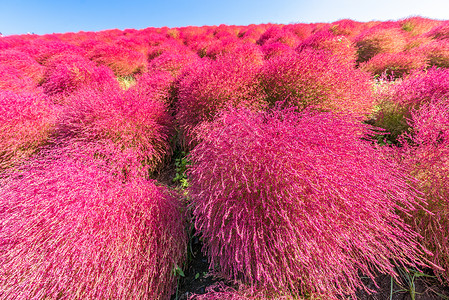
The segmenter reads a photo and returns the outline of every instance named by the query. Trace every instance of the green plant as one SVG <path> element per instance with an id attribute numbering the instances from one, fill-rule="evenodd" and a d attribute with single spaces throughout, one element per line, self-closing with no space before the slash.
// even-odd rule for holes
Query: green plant
<path id="1" fill-rule="evenodd" d="M 175 265 L 175 267 L 173 269 L 173 273 L 176 278 L 177 276 L 177 284 L 176 291 L 176 295 L 175 299 L 178 300 L 179 285 L 180 279 L 181 277 L 185 277 L 185 275 L 182 269 L 177 265 Z"/>
<path id="2" fill-rule="evenodd" d="M 187 176 L 186 172 L 188 164 L 190 166 L 190 162 L 186 156 L 186 152 L 183 151 L 180 153 L 180 157 L 176 158 L 175 160 L 176 174 L 174 178 L 173 177 L 173 182 L 179 182 L 180 185 L 182 190 L 187 189 L 189 185 Z"/>
<path id="3" fill-rule="evenodd" d="M 127 75 L 129 76 L 121 76 L 117 77 L 117 81 L 119 82 L 120 86 L 123 90 L 127 90 L 128 89 L 136 84 L 136 79 L 131 75 Z"/>
<path id="4" fill-rule="evenodd" d="M 394 293 L 399 293 L 404 292 L 409 293 L 412 300 L 416 300 L 416 295 L 421 294 L 416 291 L 415 280 L 418 278 L 422 277 L 435 278 L 435 276 L 429 275 L 422 272 L 414 268 L 407 268 L 402 266 L 398 266 L 397 269 L 398 273 L 400 276 L 401 280 L 399 281 L 391 277 L 390 290 L 390 295 L 389 299 L 392 299 Z M 400 288 L 399 290 L 393 291 L 393 280 Z"/>

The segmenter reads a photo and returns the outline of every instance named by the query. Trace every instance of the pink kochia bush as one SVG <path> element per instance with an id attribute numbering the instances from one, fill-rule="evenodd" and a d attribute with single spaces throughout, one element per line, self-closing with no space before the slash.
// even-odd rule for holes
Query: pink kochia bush
<path id="1" fill-rule="evenodd" d="M 278 102 L 285 102 L 289 105 L 295 106 L 300 110 L 312 106 L 322 110 L 340 111 L 349 110 L 358 114 L 369 114 L 373 105 L 372 89 L 369 75 L 359 70 L 355 69 L 349 64 L 343 64 L 339 59 L 324 52 L 308 50 L 302 50 L 299 54 L 274 57 L 266 62 L 259 75 L 260 83 L 265 93 L 267 101 L 273 106 Z"/>
<path id="2" fill-rule="evenodd" d="M 54 111 L 49 100 L 43 94 L 33 93 L 16 93 L 9 91 L 4 91 L 0 90 L 0 171 L 27 157 L 35 151 L 40 145 L 44 144 L 51 132 L 54 125 L 55 119 Z"/>
<path id="3" fill-rule="evenodd" d="M 435 264 L 440 266 L 445 270 L 434 268 L 435 273 L 447 283 L 449 279 L 449 189 L 448 181 L 449 175 L 449 107 L 448 98 L 436 98 L 416 109 L 412 110 L 409 124 L 413 131 L 401 137 L 401 147 L 396 148 L 399 160 L 407 169 L 411 175 L 417 178 L 416 187 L 424 193 L 427 204 L 423 209 L 413 211 L 412 215 L 408 220 L 412 226 L 422 237 L 422 244 L 435 254 L 428 258 Z"/>
<path id="4" fill-rule="evenodd" d="M 123 182 L 88 158 L 84 159 L 75 149 L 68 153 L 66 148 L 47 152 L 45 157 L 36 158 L 2 184 L 0 195 L 0 217 L 2 221 L 0 233 L 0 299 L 169 299 L 176 285 L 173 269 L 183 264 L 186 253 L 186 236 L 178 199 L 165 188 L 147 180 L 135 178 L 131 181 Z"/>
<path id="5" fill-rule="evenodd" d="M 264 98 L 257 79 L 257 75 L 260 69 L 260 64 L 247 61 L 234 56 L 225 56 L 215 61 L 204 61 L 191 67 L 189 73 L 180 81 L 178 89 L 178 105 L 176 118 L 181 129 L 186 143 L 188 143 L 195 139 L 194 129 L 199 123 L 212 121 L 217 112 L 229 105 L 236 106 L 245 106 L 259 108 L 264 104 Z"/>
<path id="6" fill-rule="evenodd" d="M 79 55 L 67 54 L 68 55 L 63 54 L 52 57 L 47 63 L 47 67 L 45 72 L 44 79 L 42 86 L 47 95 L 61 98 L 66 97 L 80 87 L 95 84 L 99 85 L 104 84 L 109 84 L 115 81 L 115 77 L 113 73 L 109 68 L 102 66 L 97 67 L 95 63 Z"/>
<path id="7" fill-rule="evenodd" d="M 113 71 L 116 76 L 129 76 L 138 73 L 144 72 L 147 68 L 147 62 L 146 57 L 143 53 L 139 52 L 126 48 L 117 45 L 99 44 L 89 51 L 88 57 L 93 61 L 100 65 L 104 65 L 110 67 Z"/>
<path id="8" fill-rule="evenodd" d="M 433 99 L 443 98 L 446 99 L 449 97 L 449 69 L 440 69 L 432 68 L 424 72 L 414 72 L 398 84 L 393 85 L 386 94 L 379 102 L 379 109 L 376 114 L 375 119 L 375 125 L 386 129 L 394 140 L 401 134 L 409 129 L 410 127 L 407 121 L 411 116 L 411 111 L 418 108 L 422 105 L 428 103 Z"/>
<path id="9" fill-rule="evenodd" d="M 403 51 L 406 45 L 406 36 L 403 30 L 399 27 L 393 25 L 391 26 L 387 26 L 383 24 L 378 25 L 380 26 L 376 26 L 359 34 L 355 39 L 356 46 L 358 49 L 358 62 L 365 62 L 377 54 L 382 53 L 395 53 Z"/>
<path id="10" fill-rule="evenodd" d="M 379 75 L 377 76 L 385 75 L 391 78 L 400 78 L 407 74 L 409 74 L 415 70 L 424 70 L 428 66 L 426 57 L 424 54 L 417 52 L 382 53 L 378 54 L 373 57 L 368 61 L 359 65 L 360 69 L 369 72 L 373 75 Z"/>
<path id="11" fill-rule="evenodd" d="M 29 77 L 33 79 L 35 83 L 39 83 L 42 81 L 44 74 L 44 67 L 41 65 L 28 54 L 14 49 L 0 51 L 0 63 L 14 67 L 18 70 L 22 72 Z"/>
<path id="12" fill-rule="evenodd" d="M 317 50 L 326 51 L 335 56 L 342 62 L 345 63 L 345 62 L 354 64 L 357 58 L 357 51 L 350 40 L 346 36 L 342 35 L 335 35 L 329 31 L 324 31 L 312 35 L 304 41 L 297 47 L 297 51 L 300 52 L 305 49 L 313 49 Z"/>
<path id="13" fill-rule="evenodd" d="M 73 137 L 89 141 L 102 140 L 111 141 L 121 149 L 134 149 L 140 158 L 140 163 L 151 171 L 155 170 L 160 167 L 171 150 L 170 139 L 173 132 L 172 118 L 165 103 L 156 97 L 148 97 L 148 94 L 134 89 L 124 91 L 114 85 L 101 90 L 88 88 L 81 89 L 67 99 L 67 103 L 58 125 L 58 134 L 63 137 Z"/>
<path id="14" fill-rule="evenodd" d="M 4 91 L 23 92 L 34 92 L 37 87 L 37 83 L 23 72 L 13 66 L 7 65 L 9 64 L 4 64 L 0 62 L 0 90 Z"/>
<path id="15" fill-rule="evenodd" d="M 358 273 L 374 278 L 377 271 L 396 276 L 394 264 L 413 264 L 420 261 L 421 247 L 415 240 L 416 236 L 394 211 L 409 211 L 416 202 L 415 193 L 408 185 L 397 165 L 384 157 L 369 143 L 360 139 L 364 125 L 338 115 L 307 110 L 297 113 L 293 109 L 255 112 L 245 108 L 223 112 L 215 121 L 200 128 L 201 142 L 190 153 L 191 166 L 189 170 L 190 190 L 196 229 L 201 233 L 211 268 L 218 267 L 214 272 L 226 279 L 245 283 L 270 293 L 311 293 L 329 299 L 350 295 L 354 297 L 357 289 L 364 287 Z"/>

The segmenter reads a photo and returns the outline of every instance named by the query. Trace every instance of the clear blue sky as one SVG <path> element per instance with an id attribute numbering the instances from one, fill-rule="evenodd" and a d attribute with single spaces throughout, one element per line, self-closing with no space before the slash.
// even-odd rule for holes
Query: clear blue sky
<path id="1" fill-rule="evenodd" d="M 396 20 L 410 16 L 415 15 L 437 19 L 449 20 L 449 0 L 443 0 L 306 0 L 206 0 L 200 1 L 160 0 L 156 1 L 150 0 L 57 0 L 0 0 L 0 30 L 4 35 L 19 34 L 30 32 L 41 34 L 58 32 L 96 31 L 116 28 L 120 29 L 131 28 L 140 29 L 148 27 L 181 27 L 191 25 L 242 25 L 266 23 L 278 23 L 287 24 L 295 22 L 304 23 L 331 22 L 346 18 L 360 21 L 381 20 Z"/>

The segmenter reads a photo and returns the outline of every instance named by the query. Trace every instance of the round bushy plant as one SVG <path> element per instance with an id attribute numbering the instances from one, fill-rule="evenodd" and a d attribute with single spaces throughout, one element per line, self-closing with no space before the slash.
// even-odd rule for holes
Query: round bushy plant
<path id="1" fill-rule="evenodd" d="M 415 70 L 424 70 L 428 66 L 426 57 L 424 54 L 417 51 L 418 52 L 410 52 L 388 53 L 381 53 L 376 55 L 366 62 L 359 65 L 359 68 L 370 73 L 375 76 L 386 76 L 391 79 L 395 79 L 403 77 L 405 75 L 410 73 Z"/>
<path id="2" fill-rule="evenodd" d="M 38 92 L 37 83 L 31 78 L 26 75 L 26 74 L 15 67 L 8 64 L 0 63 L 0 89 L 1 91 L 24 92 L 30 92 L 28 93 Z"/>
<path id="3" fill-rule="evenodd" d="M 391 26 L 387 26 L 381 23 L 380 25 L 361 32 L 355 39 L 356 46 L 358 49 L 358 62 L 363 62 L 367 61 L 374 56 L 380 53 L 395 53 L 403 51 L 406 46 L 406 35 L 402 29 L 394 24 Z"/>
<path id="4" fill-rule="evenodd" d="M 420 234 L 422 244 L 434 254 L 427 258 L 436 265 L 443 268 L 433 267 L 435 273 L 445 282 L 449 282 L 449 187 L 448 183 L 449 173 L 449 103 L 446 98 L 436 98 L 411 111 L 409 122 L 412 131 L 400 137 L 401 147 L 395 148 L 398 160 L 408 171 L 410 175 L 418 179 L 415 183 L 416 188 L 424 194 L 426 205 L 421 209 L 414 210 L 407 220 L 414 230 Z"/>
<path id="5" fill-rule="evenodd" d="M 308 49 L 326 51 L 335 56 L 343 63 L 349 63 L 354 64 L 356 60 L 357 56 L 357 51 L 352 42 L 346 36 L 340 35 L 335 35 L 329 31 L 323 31 L 312 35 L 301 43 L 296 49 L 299 52 Z"/>
<path id="6" fill-rule="evenodd" d="M 257 79 L 257 75 L 260 69 L 259 63 L 252 63 L 244 59 L 237 59 L 233 56 L 225 56 L 215 61 L 204 61 L 191 67 L 186 76 L 179 82 L 178 91 L 177 113 L 176 118 L 181 129 L 185 140 L 185 146 L 195 139 L 194 129 L 199 123 L 212 121 L 217 112 L 221 109 L 229 105 L 237 106 L 241 105 L 255 107 L 260 107 L 264 102 L 263 96 Z"/>
<path id="7" fill-rule="evenodd" d="M 143 53 L 139 52 L 117 45 L 99 44 L 91 49 L 88 54 L 88 57 L 93 61 L 100 65 L 104 65 L 110 67 L 116 76 L 128 76 L 144 72 L 147 68 L 147 58 Z"/>
<path id="8" fill-rule="evenodd" d="M 51 132 L 55 121 L 55 112 L 49 100 L 43 94 L 35 93 L 16 93 L 9 91 L 0 90 L 0 171 L 29 156 L 41 145 L 45 143 Z"/>
<path id="9" fill-rule="evenodd" d="M 390 134 L 389 138 L 393 141 L 396 141 L 399 135 L 410 129 L 407 119 L 411 117 L 410 113 L 412 109 L 417 109 L 423 104 L 428 103 L 435 98 L 447 98 L 449 95 L 449 70 L 443 69 L 432 68 L 422 72 L 414 72 L 405 78 L 402 82 L 392 85 L 389 90 L 378 104 L 379 109 L 375 115 L 375 125 L 386 129 Z"/>
<path id="10" fill-rule="evenodd" d="M 345 296 L 355 296 L 356 289 L 365 287 L 358 275 L 363 274 L 374 280 L 377 271 L 396 277 L 395 264 L 412 264 L 420 261 L 420 245 L 415 241 L 417 237 L 395 211 L 410 211 L 415 203 L 416 196 L 396 164 L 376 150 L 370 143 L 361 139 L 365 125 L 339 115 L 306 110 L 299 113 L 292 109 L 256 112 L 242 108 L 225 111 L 213 122 L 202 126 L 199 131 L 201 142 L 190 152 L 189 187 L 196 230 L 201 234 L 211 267 L 216 274 L 232 281 L 239 281 L 268 292 L 310 293 L 329 299 Z"/>
<path id="11" fill-rule="evenodd" d="M 73 149 L 69 155 L 66 149 L 53 150 L 44 157 L 36 158 L 2 184 L 0 195 L 0 216 L 2 223 L 0 234 L 0 299 L 170 299 L 176 285 L 176 279 L 173 270 L 182 266 L 186 256 L 186 234 L 178 200 L 165 188 L 153 182 L 137 178 L 124 182 L 107 171 L 97 167 L 90 157 L 84 158 Z"/>
<path id="12" fill-rule="evenodd" d="M 46 69 L 42 86 L 46 94 L 55 98 L 65 98 L 77 89 L 82 86 L 110 84 L 116 81 L 115 77 L 112 71 L 108 68 L 104 66 L 97 67 L 95 63 L 82 56 L 70 54 L 62 54 L 53 57 L 47 61 Z"/>
<path id="13" fill-rule="evenodd" d="M 125 91 L 114 85 L 106 87 L 102 90 L 87 88 L 80 89 L 69 97 L 58 124 L 58 134 L 62 137 L 74 137 L 90 141 L 101 140 L 111 141 L 121 149 L 134 149 L 140 158 L 140 163 L 151 172 L 159 168 L 171 151 L 170 139 L 173 133 L 173 121 L 166 104 L 157 97 L 148 98 L 148 94 L 142 93 L 138 90 L 132 89 Z"/>
<path id="14" fill-rule="evenodd" d="M 41 82 L 43 78 L 44 74 L 44 67 L 41 65 L 28 54 L 14 49 L 9 49 L 7 50 L 0 51 L 0 63 L 13 67 L 22 72 L 27 76 L 33 79 L 36 84 Z"/>
<path id="15" fill-rule="evenodd" d="M 267 101 L 273 106 L 278 102 L 285 102 L 289 105 L 295 106 L 300 110 L 310 106 L 314 106 L 322 110 L 342 111 L 346 110 L 361 114 L 370 114 L 373 104 L 373 99 L 371 82 L 369 74 L 353 68 L 350 64 L 343 64 L 336 58 L 324 52 L 313 51 L 309 49 L 294 55 L 285 55 L 272 58 L 265 63 L 259 75 L 260 84 L 265 93 Z"/>
<path id="16" fill-rule="evenodd" d="M 182 53 L 178 53 L 167 51 L 160 55 L 150 61 L 149 66 L 150 69 L 168 72 L 174 77 L 178 76 L 190 65 L 194 63 L 200 59 L 195 53 L 191 52 Z"/>

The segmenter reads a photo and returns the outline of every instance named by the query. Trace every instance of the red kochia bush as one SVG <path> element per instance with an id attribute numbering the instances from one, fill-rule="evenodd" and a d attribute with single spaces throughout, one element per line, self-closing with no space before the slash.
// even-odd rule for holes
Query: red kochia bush
<path id="1" fill-rule="evenodd" d="M 348 110 L 360 114 L 370 113 L 373 103 L 373 95 L 369 75 L 359 70 L 354 69 L 351 65 L 342 63 L 336 58 L 325 53 L 308 50 L 304 50 L 297 55 L 279 56 L 266 61 L 259 76 L 261 85 L 265 92 L 268 102 L 272 105 L 279 101 L 288 103 L 301 109 L 311 106 L 315 106 L 323 110 L 343 111 Z"/>
<path id="2" fill-rule="evenodd" d="M 444 68 L 449 68 L 449 39 L 442 40 L 437 40 L 426 43 L 420 46 L 413 49 L 413 51 L 422 55 L 425 55 L 427 59 L 430 66 L 434 66 Z"/>
<path id="3" fill-rule="evenodd" d="M 400 78 L 407 74 L 411 73 L 414 70 L 423 70 L 428 66 L 426 56 L 418 51 L 414 52 L 385 53 L 377 54 L 368 61 L 359 65 L 360 69 L 379 76 L 384 74 L 392 78 Z"/>
<path id="4" fill-rule="evenodd" d="M 196 229 L 202 234 L 204 249 L 210 260 L 210 267 L 218 266 L 217 274 L 229 280 L 236 280 L 269 291 L 314 293 L 326 299 L 347 295 L 355 296 L 356 289 L 364 287 L 359 272 L 373 279 L 377 271 L 396 276 L 393 262 L 405 264 L 420 260 L 420 247 L 415 241 L 416 235 L 404 223 L 394 210 L 408 210 L 413 207 L 415 196 L 395 164 L 381 155 L 371 144 L 360 139 L 361 123 L 348 121 L 340 116 L 329 113 L 320 113 L 307 110 L 297 114 L 293 109 L 257 112 L 247 109 L 225 111 L 212 123 L 199 129 L 201 141 L 190 153 L 191 166 L 189 170 L 190 188 Z"/>
<path id="5" fill-rule="evenodd" d="M 449 189 L 448 181 L 449 173 L 449 103 L 446 98 L 435 98 L 416 109 L 412 110 L 409 125 L 413 131 L 401 137 L 401 147 L 396 148 L 399 160 L 418 181 L 416 185 L 419 190 L 424 193 L 427 204 L 424 209 L 414 210 L 408 221 L 412 226 L 422 237 L 422 244 L 434 254 L 428 258 L 434 263 L 444 269 L 434 268 L 435 273 L 447 283 L 449 279 Z"/>
<path id="6" fill-rule="evenodd" d="M 216 61 L 204 61 L 191 67 L 189 73 L 180 81 L 178 89 L 178 103 L 176 119 L 182 130 L 186 144 L 195 139 L 193 131 L 194 127 L 202 122 L 210 122 L 219 110 L 229 105 L 237 106 L 241 105 L 243 106 L 260 107 L 264 100 L 256 77 L 260 68 L 259 64 L 255 64 L 245 60 L 237 59 L 233 56 L 228 57 L 223 57 Z"/>
<path id="7" fill-rule="evenodd" d="M 402 29 L 393 25 L 391 26 L 380 24 L 380 25 L 364 31 L 355 38 L 356 47 L 358 48 L 358 61 L 363 62 L 368 60 L 377 54 L 382 53 L 396 53 L 404 50 L 406 43 L 406 35 Z"/>
<path id="8" fill-rule="evenodd" d="M 357 51 L 350 40 L 346 36 L 340 35 L 338 36 L 328 31 L 324 31 L 322 32 L 316 33 L 308 38 L 299 45 L 296 50 L 300 52 L 305 49 L 313 49 L 317 50 L 328 51 L 332 55 L 336 56 L 341 62 L 346 63 L 355 63 L 357 56 Z"/>
<path id="9" fill-rule="evenodd" d="M 7 65 L 9 64 L 0 63 L 0 90 L 4 90 L 16 92 L 33 92 L 37 90 L 37 83 L 23 72 L 13 66 Z"/>
<path id="10" fill-rule="evenodd" d="M 84 55 L 85 53 L 84 49 L 70 44 L 59 41 L 50 41 L 43 39 L 36 39 L 29 44 L 18 48 L 18 50 L 25 52 L 29 54 L 39 63 L 45 65 L 47 60 L 53 56 L 63 53 L 67 54 L 72 53 L 70 54 Z"/>
<path id="11" fill-rule="evenodd" d="M 288 46 L 289 45 L 278 43 L 271 43 L 260 47 L 264 54 L 264 58 L 267 60 L 272 58 L 275 57 L 285 55 L 291 55 L 295 54 L 295 50 Z"/>
<path id="12" fill-rule="evenodd" d="M 162 71 L 154 70 L 149 70 L 149 72 L 145 73 L 137 78 L 136 84 L 129 89 L 138 90 L 138 94 L 139 93 L 148 97 L 155 97 L 160 100 L 169 104 L 172 99 L 170 98 L 171 86 L 175 79 L 170 73 Z"/>
<path id="13" fill-rule="evenodd" d="M 400 22 L 402 29 L 408 32 L 413 36 L 414 36 L 422 35 L 430 31 L 432 28 L 436 27 L 441 24 L 441 21 L 416 16 L 414 17 L 410 17 L 400 21 Z"/>
<path id="14" fill-rule="evenodd" d="M 48 61 L 42 86 L 46 94 L 52 96 L 59 96 L 64 97 L 70 94 L 80 87 L 95 84 L 99 85 L 112 83 L 116 80 L 112 71 L 108 68 L 104 66 L 99 66 L 97 67 L 95 63 L 81 56 L 68 54 L 66 55 L 62 54 L 53 57 Z"/>
<path id="15" fill-rule="evenodd" d="M 14 67 L 22 72 L 29 77 L 33 79 L 35 83 L 39 83 L 42 81 L 44 74 L 44 67 L 42 66 L 29 55 L 28 54 L 14 49 L 6 50 L 0 52 L 0 63 Z"/>
<path id="16" fill-rule="evenodd" d="M 105 140 L 112 141 L 121 149 L 133 149 L 138 155 L 142 164 L 151 171 L 158 168 L 170 152 L 170 140 L 173 129 L 172 118 L 167 109 L 167 104 L 159 99 L 147 97 L 148 95 L 137 90 L 131 89 L 127 91 L 122 91 L 116 85 L 100 90 L 87 88 L 81 89 L 69 97 L 58 126 L 58 131 L 60 135 L 80 138 L 88 140 Z"/>
<path id="17" fill-rule="evenodd" d="M 438 98 L 449 98 L 449 69 L 440 69 L 432 68 L 422 72 L 416 71 L 408 76 L 401 82 L 390 87 L 384 98 L 378 104 L 380 109 L 376 112 L 375 121 L 375 126 L 381 127 L 390 132 L 390 136 L 394 141 L 401 134 L 410 128 L 407 121 L 411 116 L 411 111 L 418 108 L 422 105 L 428 103 L 433 99 Z"/>
<path id="18" fill-rule="evenodd" d="M 177 283 L 172 269 L 183 264 L 186 253 L 186 236 L 178 200 L 163 187 L 157 185 L 153 182 L 135 178 L 131 181 L 122 182 L 105 170 L 101 170 L 91 161 L 87 162 L 73 153 L 69 154 L 62 151 L 47 154 L 46 158 L 36 159 L 15 176 L 9 178 L 0 191 L 0 216 L 2 223 L 0 234 L 0 299 L 169 299 Z"/>
<path id="19" fill-rule="evenodd" d="M 37 147 L 45 142 L 49 135 L 54 124 L 54 113 L 52 108 L 48 99 L 41 94 L 33 93 L 16 93 L 9 91 L 0 90 L 0 171 L 25 158 L 35 151 Z"/>
<path id="20" fill-rule="evenodd" d="M 116 76 L 128 76 L 133 74 L 140 73 L 144 72 L 147 68 L 147 62 L 146 57 L 143 53 L 139 52 L 116 45 L 100 44 L 89 51 L 88 55 L 91 60 L 101 65 L 106 65 L 112 69 Z"/>
<path id="21" fill-rule="evenodd" d="M 176 53 L 169 51 L 167 51 L 150 61 L 149 66 L 150 69 L 168 72 L 175 77 L 179 75 L 190 65 L 194 63 L 200 59 L 196 54 L 192 52 Z"/>

